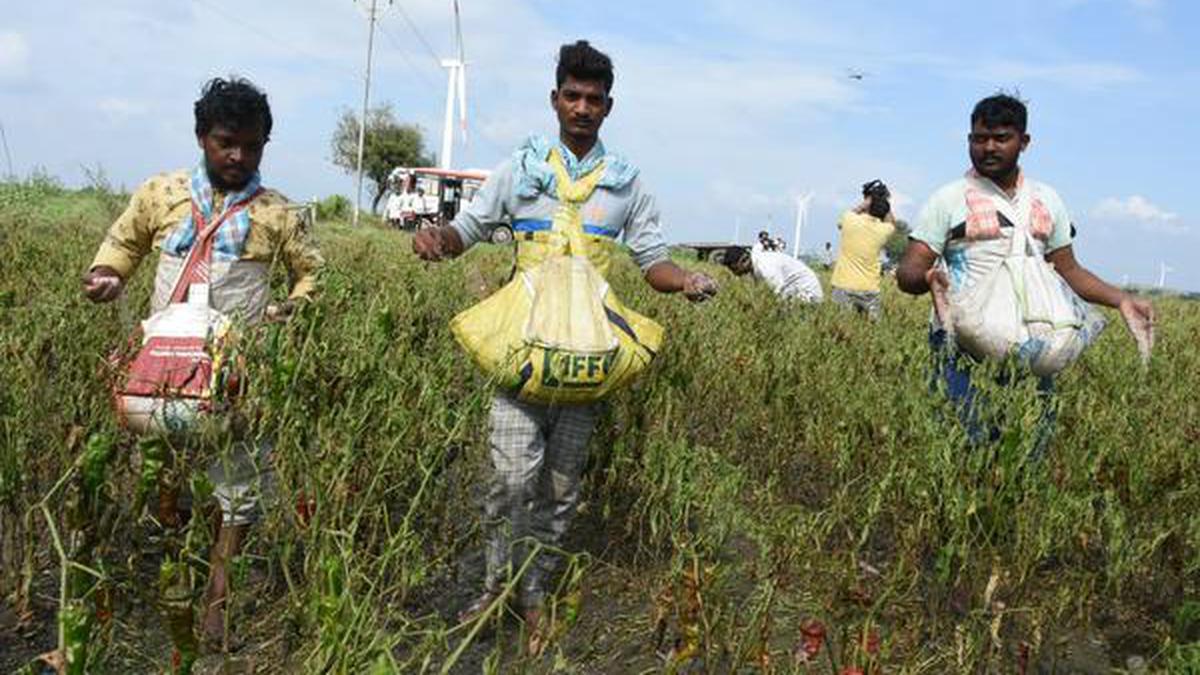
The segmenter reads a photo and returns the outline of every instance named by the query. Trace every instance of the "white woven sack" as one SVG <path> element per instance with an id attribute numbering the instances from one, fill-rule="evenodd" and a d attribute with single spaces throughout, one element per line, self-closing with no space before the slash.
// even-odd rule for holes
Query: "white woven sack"
<path id="1" fill-rule="evenodd" d="M 1105 324 L 1104 316 L 1077 296 L 1050 264 L 1038 253 L 1028 227 L 1030 195 L 1025 194 L 1022 200 L 1024 207 L 1015 222 L 1008 255 L 971 287 L 949 293 L 947 328 L 953 335 L 958 346 L 980 359 L 1001 359 L 1014 355 L 1038 376 L 1053 375 L 1073 363 L 1101 332 Z"/>

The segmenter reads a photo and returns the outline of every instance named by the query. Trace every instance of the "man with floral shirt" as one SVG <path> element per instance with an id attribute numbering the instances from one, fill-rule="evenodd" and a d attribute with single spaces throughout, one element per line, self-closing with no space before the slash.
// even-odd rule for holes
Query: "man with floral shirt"
<path id="1" fill-rule="evenodd" d="M 199 233 L 193 214 L 210 223 L 229 213 L 216 232 L 207 277 L 212 307 L 244 325 L 289 315 L 296 303 L 311 298 L 323 260 L 297 212 L 287 208 L 288 200 L 278 192 L 262 187 L 258 168 L 272 128 L 272 118 L 266 96 L 247 80 L 215 78 L 206 84 L 194 107 L 196 136 L 203 160 L 193 169 L 160 174 L 146 181 L 133 195 L 130 204 L 111 227 L 82 283 L 84 295 L 96 303 L 116 300 L 143 259 L 153 252 L 159 252 L 151 311 L 162 310 L 171 299 L 172 288 Z M 224 605 L 227 594 L 226 563 L 238 552 L 246 530 L 254 518 L 269 444 L 240 440 L 227 458 L 220 458 L 207 469 L 223 514 L 211 555 L 211 567 L 203 623 L 204 635 L 212 642 L 221 642 L 225 627 Z M 276 259 L 283 261 L 291 276 L 289 299 L 278 305 L 270 305 L 269 270 Z M 168 524 L 179 523 L 173 499 L 166 499 L 160 517 Z"/>

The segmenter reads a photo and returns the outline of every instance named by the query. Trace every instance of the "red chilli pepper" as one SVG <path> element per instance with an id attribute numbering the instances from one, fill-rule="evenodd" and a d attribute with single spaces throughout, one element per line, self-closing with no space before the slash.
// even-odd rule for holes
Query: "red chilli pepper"
<path id="1" fill-rule="evenodd" d="M 307 527 L 311 521 L 316 509 L 316 501 L 314 497 L 310 497 L 302 490 L 297 493 L 295 504 L 295 511 L 299 522 L 302 527 Z"/>
<path id="2" fill-rule="evenodd" d="M 824 624 L 816 620 L 810 620 L 801 625 L 801 633 L 803 641 L 803 648 L 805 653 L 809 660 L 814 659 L 820 652 L 824 643 L 826 632 Z"/>
<path id="3" fill-rule="evenodd" d="M 864 634 L 862 641 L 863 648 L 866 653 L 871 656 L 874 656 L 878 654 L 881 643 L 879 633 L 873 629 Z"/>

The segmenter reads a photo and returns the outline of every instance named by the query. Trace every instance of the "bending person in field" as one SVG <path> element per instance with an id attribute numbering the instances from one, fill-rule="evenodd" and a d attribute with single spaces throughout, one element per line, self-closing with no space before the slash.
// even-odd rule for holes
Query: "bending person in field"
<path id="1" fill-rule="evenodd" d="M 816 273 L 802 261 L 783 252 L 765 248 L 764 243 L 757 243 L 750 249 L 743 247 L 731 247 L 726 250 L 723 262 L 735 275 L 740 276 L 752 273 L 757 278 L 767 283 L 779 298 L 806 304 L 819 304 L 825 299 L 820 280 Z"/>
<path id="2" fill-rule="evenodd" d="M 890 191 L 881 180 L 872 180 L 862 187 L 863 200 L 858 206 L 842 215 L 838 223 L 840 234 L 839 250 L 831 279 L 831 298 L 834 303 L 864 313 L 872 320 L 878 320 L 880 313 L 880 280 L 881 274 L 880 253 L 895 229 L 894 218 L 890 204 Z"/>
<path id="3" fill-rule="evenodd" d="M 716 284 L 704 274 L 685 271 L 670 261 L 654 197 L 643 184 L 637 168 L 622 156 L 611 153 L 599 139 L 599 130 L 612 109 L 613 68 L 610 58 L 583 40 L 560 48 L 554 89 L 549 96 L 559 127 L 557 138 L 532 136 L 493 172 L 470 203 L 449 226 L 419 231 L 413 238 L 413 251 L 422 259 L 434 261 L 457 256 L 472 245 L 487 241 L 496 225 L 512 220 L 520 258 L 525 236 L 554 227 L 553 219 L 560 206 L 553 165 L 564 166 L 567 179 L 579 181 L 604 166 L 594 191 L 580 205 L 585 235 L 609 238 L 622 237 L 649 285 L 661 293 L 682 293 L 691 300 L 702 300 L 716 292 Z M 576 510 L 581 475 L 587 461 L 588 444 L 603 404 L 547 405 L 524 402 L 503 391 L 495 395 L 490 410 L 490 448 L 493 471 L 485 506 L 486 572 L 483 593 L 458 616 L 462 623 L 476 619 L 499 599 L 506 585 L 526 563 L 534 542 L 550 548 L 558 545 Z M 530 652 L 539 652 L 542 646 L 541 619 L 549 578 L 555 568 L 555 556 L 544 553 L 533 560 L 517 583 L 512 602 L 527 626 Z"/>
<path id="4" fill-rule="evenodd" d="M 999 94 L 981 100 L 972 111 L 968 148 L 972 167 L 965 176 L 938 189 L 922 208 L 896 275 L 900 289 L 911 294 L 933 293 L 935 310 L 929 340 L 936 357 L 937 373 L 974 445 L 996 440 L 1001 432 L 980 408 L 985 404 L 973 379 L 977 360 L 948 342 L 947 332 L 941 319 L 949 309 L 948 293 L 973 286 L 1003 262 L 1010 251 L 1011 238 L 1018 233 L 1008 214 L 1029 214 L 1025 218 L 1033 247 L 1083 300 L 1118 309 L 1128 328 L 1139 341 L 1150 344 L 1154 314 L 1151 304 L 1113 287 L 1080 265 L 1073 253 L 1074 226 L 1062 200 L 1052 188 L 1026 177 L 1018 162 L 1021 154 L 1029 146 L 1026 105 L 1015 97 Z M 1046 376 L 1038 380 L 1042 408 L 1031 455 L 1035 458 L 1043 452 L 1053 427 L 1052 377 Z M 1021 374 L 1003 368 L 997 384 L 1008 385 Z"/>
<path id="5" fill-rule="evenodd" d="M 83 294 L 96 303 L 117 299 L 145 256 L 156 252 L 158 258 L 151 311 L 161 310 L 169 302 L 173 284 L 198 236 L 194 213 L 205 223 L 217 222 L 228 209 L 230 215 L 218 226 L 208 276 L 211 307 L 247 325 L 288 316 L 298 302 L 307 301 L 315 289 L 322 258 L 297 212 L 287 209 L 288 200 L 278 192 L 263 187 L 258 169 L 272 128 L 272 118 L 266 95 L 245 79 L 214 79 L 207 83 L 194 106 L 195 134 L 202 156 L 195 168 L 156 175 L 137 188 L 128 207 L 111 227 L 82 283 Z M 238 553 L 247 528 L 256 517 L 261 479 L 268 459 L 269 443 L 241 439 L 227 458 L 219 458 L 207 469 L 222 513 L 211 554 L 211 568 L 204 601 L 203 633 L 210 643 L 221 644 L 225 629 L 224 607 L 228 589 L 227 562 Z M 292 281 L 287 301 L 270 306 L 269 270 L 276 258 L 285 262 Z M 160 485 L 164 495 L 160 519 L 166 524 L 181 524 L 174 485 Z"/>

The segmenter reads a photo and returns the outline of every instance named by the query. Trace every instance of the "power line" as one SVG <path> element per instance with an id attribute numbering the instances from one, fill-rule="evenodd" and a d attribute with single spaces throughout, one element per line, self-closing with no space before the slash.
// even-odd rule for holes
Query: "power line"
<path id="1" fill-rule="evenodd" d="M 414 63 L 406 50 L 401 47 L 399 39 L 381 22 L 378 27 L 391 44 L 401 55 L 414 72 L 431 90 L 440 86 L 427 76 L 424 70 Z M 395 5 L 396 9 L 401 13 L 410 30 L 434 60 L 434 66 L 440 70 L 442 66 L 441 60 L 433 49 L 430 43 L 412 20 L 411 16 L 406 13 L 400 5 Z M 508 156 L 510 149 L 502 147 L 492 139 L 482 134 L 476 134 L 473 138 L 480 139 L 501 157 Z M 457 30 L 457 35 L 461 45 L 461 26 Z M 462 51 L 460 47 L 459 56 L 462 59 Z"/>
<path id="2" fill-rule="evenodd" d="M 300 49 L 288 42 L 273 35 L 206 0 L 194 0 L 198 4 L 204 6 L 228 21 L 238 24 L 244 29 L 266 39 L 293 54 L 334 67 L 348 74 L 356 76 L 359 74 L 338 62 Z"/>
<path id="3" fill-rule="evenodd" d="M 436 51 L 431 45 L 406 11 L 400 5 L 396 6 L 405 22 L 431 57 L 438 68 L 441 68 L 441 60 Z"/>
<path id="4" fill-rule="evenodd" d="M 402 48 L 398 39 L 387 29 L 383 23 L 379 23 L 378 27 L 380 31 L 387 39 L 390 45 L 399 53 L 413 73 L 422 80 L 425 84 L 431 88 L 436 88 L 437 86 L 430 77 L 419 68 L 407 52 Z"/>

